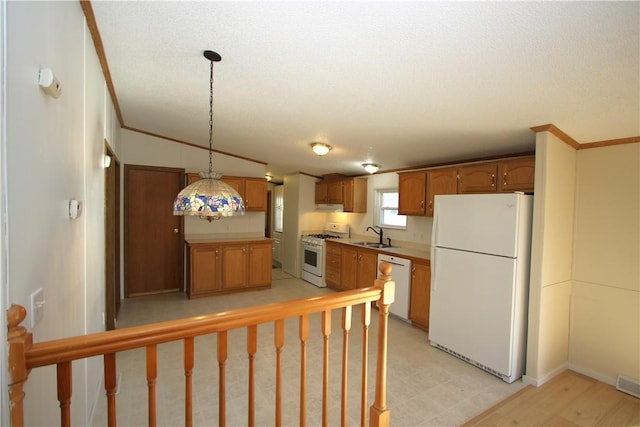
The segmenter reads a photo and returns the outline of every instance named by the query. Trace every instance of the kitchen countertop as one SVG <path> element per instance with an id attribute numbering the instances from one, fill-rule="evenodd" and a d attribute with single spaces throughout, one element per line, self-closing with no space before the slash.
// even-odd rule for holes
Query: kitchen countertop
<path id="1" fill-rule="evenodd" d="M 418 261 L 430 261 L 430 250 L 425 250 L 412 248 L 402 247 L 374 248 L 354 244 L 351 242 L 357 242 L 367 241 L 375 244 L 378 241 L 354 238 L 350 238 L 346 239 L 331 239 L 330 242 L 334 242 L 342 244 L 347 244 L 354 247 L 360 248 L 364 248 L 376 251 L 382 253 Z"/>
<path id="2" fill-rule="evenodd" d="M 249 233 L 245 234 L 241 233 L 237 234 L 197 234 L 185 235 L 185 242 L 190 245 L 198 244 L 217 243 L 239 243 L 250 242 L 255 243 L 268 242 L 272 242 L 273 239 L 262 236 Z"/>

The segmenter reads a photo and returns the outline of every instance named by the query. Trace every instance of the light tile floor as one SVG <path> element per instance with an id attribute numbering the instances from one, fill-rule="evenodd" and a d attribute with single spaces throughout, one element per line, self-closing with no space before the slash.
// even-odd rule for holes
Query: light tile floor
<path id="1" fill-rule="evenodd" d="M 430 346 L 427 334 L 392 316 L 389 327 L 387 404 L 391 412 L 391 426 L 452 426 L 459 425 L 524 387 L 521 381 L 509 384 L 479 369 Z M 118 319 L 118 328 L 210 313 L 286 300 L 322 295 L 333 291 L 313 286 L 274 268 L 272 289 L 216 297 L 188 300 L 184 294 L 174 293 L 124 300 Z M 158 345 L 157 417 L 159 426 L 184 425 L 184 380 L 182 342 Z M 117 366 L 122 379 L 117 399 L 118 425 L 130 426 L 147 425 L 147 396 L 145 370 L 145 352 L 143 348 L 117 354 Z M 194 426 L 212 426 L 218 424 L 218 373 L 215 336 L 197 337 L 194 376 Z M 229 332 L 229 346 L 226 370 L 227 426 L 247 425 L 246 383 L 247 375 L 246 333 L 243 329 Z M 258 327 L 258 353 L 256 359 L 256 426 L 275 425 L 275 350 L 273 344 L 273 325 L 265 324 Z M 285 346 L 283 356 L 283 425 L 292 426 L 299 425 L 299 372 L 300 356 L 297 319 L 291 319 L 286 322 Z M 320 315 L 310 317 L 310 337 L 307 353 L 307 425 L 321 425 L 322 341 L 320 333 Z M 348 406 L 349 425 L 359 425 L 360 368 L 362 359 L 360 311 L 354 307 L 349 343 Z M 332 312 L 332 333 L 330 341 L 330 426 L 340 425 L 340 395 L 342 338 L 341 311 Z M 368 378 L 369 406 L 374 398 L 377 311 L 373 311 L 369 351 L 370 372 Z M 106 425 L 106 398 L 102 397 L 96 408 L 93 425 Z"/>

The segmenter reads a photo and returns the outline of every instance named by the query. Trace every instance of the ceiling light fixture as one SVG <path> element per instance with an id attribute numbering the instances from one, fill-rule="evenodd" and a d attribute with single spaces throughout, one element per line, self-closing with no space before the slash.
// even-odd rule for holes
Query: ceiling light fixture
<path id="1" fill-rule="evenodd" d="M 371 163 L 367 162 L 369 163 L 363 163 L 362 165 L 363 167 L 367 172 L 371 174 L 375 173 L 379 170 L 380 166 L 380 165 L 375 163 Z"/>
<path id="2" fill-rule="evenodd" d="M 210 221 L 229 216 L 243 215 L 245 210 L 244 202 L 238 191 L 218 179 L 223 175 L 212 170 L 213 118 L 213 63 L 221 61 L 221 57 L 218 53 L 208 50 L 203 52 L 205 58 L 210 61 L 210 87 L 209 110 L 209 167 L 208 172 L 200 172 L 201 179 L 184 188 L 176 197 L 174 201 L 173 215 L 181 215 L 198 216 L 203 219 Z"/>
<path id="3" fill-rule="evenodd" d="M 323 156 L 327 154 L 333 147 L 327 144 L 318 142 L 315 142 L 310 144 L 314 153 L 318 155 L 319 156 Z"/>
<path id="4" fill-rule="evenodd" d="M 273 176 L 269 174 L 265 174 L 265 178 L 268 182 L 272 181 L 273 177 Z"/>

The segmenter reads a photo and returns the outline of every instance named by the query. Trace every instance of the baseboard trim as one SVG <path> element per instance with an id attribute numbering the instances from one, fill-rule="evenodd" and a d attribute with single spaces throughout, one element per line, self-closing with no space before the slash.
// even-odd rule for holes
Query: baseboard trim
<path id="1" fill-rule="evenodd" d="M 570 368 L 568 364 L 563 364 L 552 371 L 546 374 L 540 378 L 535 378 L 531 376 L 525 374 L 522 378 L 524 384 L 532 385 L 536 387 L 540 387 L 541 386 L 555 377 L 566 370 Z"/>

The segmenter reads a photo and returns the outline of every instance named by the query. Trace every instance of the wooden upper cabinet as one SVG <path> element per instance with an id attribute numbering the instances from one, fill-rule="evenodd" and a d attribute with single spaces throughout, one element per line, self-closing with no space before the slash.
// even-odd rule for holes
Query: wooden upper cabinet
<path id="1" fill-rule="evenodd" d="M 327 203 L 328 197 L 328 187 L 327 182 L 323 181 L 319 182 L 315 182 L 315 202 L 316 204 L 320 204 Z"/>
<path id="2" fill-rule="evenodd" d="M 245 209 L 248 211 L 258 211 L 267 212 L 267 183 L 265 179 L 261 178 L 244 178 L 244 191 L 243 196 L 245 204 Z"/>
<path id="3" fill-rule="evenodd" d="M 535 174 L 535 156 L 527 157 L 501 161 L 498 165 L 498 191 L 503 192 L 511 192 L 516 191 L 529 192 L 533 192 L 534 188 Z"/>
<path id="4" fill-rule="evenodd" d="M 401 215 L 413 215 L 422 216 L 426 214 L 426 209 L 427 173 L 426 171 L 399 173 L 399 208 L 398 213 Z"/>
<path id="5" fill-rule="evenodd" d="M 361 213 L 366 213 L 367 205 L 367 183 L 369 181 L 365 178 L 350 178 L 343 181 L 343 198 L 344 212 Z"/>
<path id="6" fill-rule="evenodd" d="M 428 202 L 426 212 L 426 216 L 433 216 L 434 210 L 434 201 L 435 195 L 452 194 L 456 194 L 458 189 L 458 172 L 457 168 L 446 168 L 442 169 L 428 170 L 427 189 L 427 196 Z"/>
<path id="7" fill-rule="evenodd" d="M 477 164 L 460 166 L 458 169 L 459 178 L 458 185 L 458 193 L 485 193 L 496 192 L 497 182 L 496 176 L 497 174 L 497 163 L 484 163 L 482 164 Z"/>
<path id="8" fill-rule="evenodd" d="M 223 176 L 219 180 L 227 184 L 233 188 L 242 196 L 243 196 L 243 177 Z"/>
<path id="9" fill-rule="evenodd" d="M 187 173 L 186 176 L 186 183 L 187 185 L 191 185 L 193 183 L 202 179 L 198 173 Z"/>
<path id="10" fill-rule="evenodd" d="M 340 181 L 327 181 L 327 203 L 332 204 L 339 204 L 343 203 L 343 183 L 340 179 Z"/>

